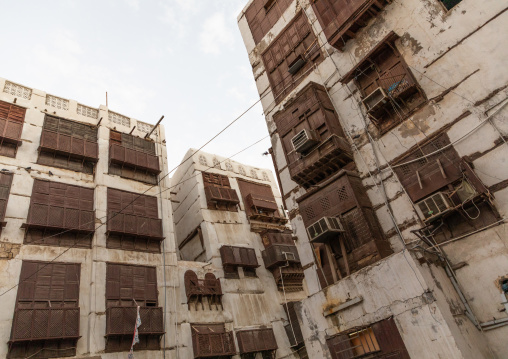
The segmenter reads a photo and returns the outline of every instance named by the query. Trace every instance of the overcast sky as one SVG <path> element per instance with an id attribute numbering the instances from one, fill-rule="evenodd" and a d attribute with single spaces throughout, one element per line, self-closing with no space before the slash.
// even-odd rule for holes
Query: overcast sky
<path id="1" fill-rule="evenodd" d="M 107 90 L 110 110 L 153 124 L 163 115 L 168 144 L 168 153 L 170 169 L 180 162 L 188 148 L 198 148 L 259 98 L 246 51 L 235 19 L 248 0 L 45 0 L 0 0 L 2 29 L 0 40 L 0 76 L 15 82 L 94 107 L 104 104 Z M 203 150 L 228 157 L 268 134 L 260 104 Z M 234 159 L 258 167 L 272 168 L 271 157 L 260 155 L 270 147 L 269 138 Z"/>

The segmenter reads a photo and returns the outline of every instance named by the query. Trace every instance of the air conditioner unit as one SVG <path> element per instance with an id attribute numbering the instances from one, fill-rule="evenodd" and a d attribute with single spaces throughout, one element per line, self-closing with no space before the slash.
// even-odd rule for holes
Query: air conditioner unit
<path id="1" fill-rule="evenodd" d="M 329 239 L 330 237 L 334 237 L 341 233 L 345 232 L 343 227 L 338 218 L 332 217 L 324 217 L 319 220 L 307 228 L 308 235 L 311 242 L 318 243 L 322 243 Z"/>
<path id="2" fill-rule="evenodd" d="M 302 153 L 308 150 L 318 143 L 319 143 L 318 137 L 314 131 L 304 129 L 294 136 L 291 140 L 293 147 L 296 152 Z"/>
<path id="3" fill-rule="evenodd" d="M 431 221 L 440 217 L 445 213 L 453 209 L 453 207 L 448 197 L 444 192 L 438 192 L 434 194 L 417 203 L 416 204 L 416 208 L 419 215 L 421 219 L 425 222 Z"/>
<path id="4" fill-rule="evenodd" d="M 389 99 L 384 89 L 379 87 L 361 101 L 365 107 L 368 114 L 373 114 L 374 113 L 385 105 Z"/>

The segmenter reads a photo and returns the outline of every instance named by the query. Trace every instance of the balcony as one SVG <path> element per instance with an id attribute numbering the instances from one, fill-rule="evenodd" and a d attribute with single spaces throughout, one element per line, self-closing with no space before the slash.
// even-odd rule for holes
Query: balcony
<path id="1" fill-rule="evenodd" d="M 205 192 L 207 203 L 220 203 L 231 204 L 235 205 L 240 203 L 238 196 L 235 190 L 230 188 L 225 188 L 209 186 L 205 188 Z"/>
<path id="2" fill-rule="evenodd" d="M 163 240 L 162 220 L 154 218 L 144 217 L 136 215 L 113 212 L 110 212 L 108 218 L 110 218 L 107 223 L 107 230 L 108 234 L 112 234 L 130 236 L 138 238 L 144 238 L 158 240 Z"/>
<path id="3" fill-rule="evenodd" d="M 1 141 L 14 144 L 17 146 L 22 145 L 21 136 L 23 126 L 23 122 L 17 120 L 0 118 L 0 139 Z"/>
<path id="4" fill-rule="evenodd" d="M 130 307 L 111 307 L 106 309 L 106 336 L 121 335 L 132 335 L 136 321 L 137 311 L 135 306 Z M 164 335 L 163 314 L 163 307 L 141 307 L 140 310 L 141 325 L 138 329 L 140 335 Z"/>
<path id="5" fill-rule="evenodd" d="M 231 246 L 222 246 L 220 249 L 221 258 L 222 260 L 223 266 L 241 267 L 250 268 L 255 268 L 259 267 L 259 266 L 255 251 L 253 248 L 247 248 Z"/>
<path id="6" fill-rule="evenodd" d="M 236 334 L 238 342 L 240 354 L 254 353 L 258 352 L 273 351 L 278 348 L 273 330 L 274 329 L 268 328 L 266 329 L 262 329 L 239 331 Z"/>
<path id="7" fill-rule="evenodd" d="M 40 142 L 40 149 L 66 155 L 69 155 L 91 161 L 96 162 L 98 161 L 98 146 L 97 142 L 86 140 L 65 134 L 55 132 L 43 129 Z"/>
<path id="8" fill-rule="evenodd" d="M 292 264 L 288 267 L 281 267 L 271 270 L 279 290 L 283 290 L 287 292 L 292 292 L 299 291 L 303 290 L 303 285 L 304 273 L 303 269 L 301 265 L 297 263 L 298 264 Z"/>
<path id="9" fill-rule="evenodd" d="M 222 357 L 227 356 L 232 356 L 236 354 L 236 351 L 233 334 L 232 332 L 220 333 L 200 333 L 193 331 L 192 337 L 194 356 L 194 358 Z"/>
<path id="10" fill-rule="evenodd" d="M 27 228 L 54 229 L 62 229 L 76 232 L 93 233 L 95 230 L 95 211 L 85 210 L 48 205 L 44 204 L 32 203 L 29 210 L 27 221 L 22 227 Z"/>
<path id="11" fill-rule="evenodd" d="M 341 0 L 337 1 L 327 0 L 315 0 L 312 5 L 329 43 L 337 49 L 342 50 L 347 41 L 355 37 L 357 32 L 366 25 L 369 20 L 377 15 L 392 0 Z"/>
<path id="12" fill-rule="evenodd" d="M 349 142 L 344 138 L 336 135 L 332 135 L 307 154 L 296 161 L 289 164 L 289 169 L 292 180 L 305 187 L 308 187 L 316 184 L 330 176 L 330 173 L 336 172 L 349 163 L 353 161 L 353 156 Z"/>
<path id="13" fill-rule="evenodd" d="M 80 308 L 42 308 L 40 309 L 16 309 L 14 315 L 10 343 L 39 340 L 64 339 L 79 339 Z"/>
<path id="14" fill-rule="evenodd" d="M 262 252 L 262 256 L 265 266 L 265 268 L 270 269 L 277 266 L 281 265 L 285 265 L 288 263 L 300 263 L 300 259 L 297 250 L 296 246 L 292 245 L 273 244 L 266 249 Z"/>
<path id="15" fill-rule="evenodd" d="M 205 275 L 205 279 L 198 279 L 196 273 L 191 270 L 187 270 L 184 276 L 185 287 L 188 300 L 194 296 L 222 296 L 222 291 L 221 287 L 220 280 L 215 277 L 212 273 L 208 273 Z"/>
<path id="16" fill-rule="evenodd" d="M 151 154 L 136 150 L 127 148 L 117 144 L 111 144 L 109 149 L 110 161 L 111 162 L 119 165 L 136 169 L 140 169 L 153 174 L 158 174 L 161 172 L 159 166 L 159 161 L 157 156 Z"/>

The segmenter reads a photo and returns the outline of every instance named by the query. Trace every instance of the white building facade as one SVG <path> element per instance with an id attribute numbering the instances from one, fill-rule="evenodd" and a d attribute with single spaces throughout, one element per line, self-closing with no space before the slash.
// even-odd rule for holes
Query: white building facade
<path id="1" fill-rule="evenodd" d="M 505 219 L 508 211 L 507 135 L 508 73 L 503 70 L 507 42 L 500 34 L 506 32 L 506 5 L 496 1 L 348 1 L 336 0 L 270 1 L 250 0 L 237 19 L 247 49 L 272 140 L 272 152 L 282 194 L 295 235 L 309 296 L 295 306 L 309 358 L 357 358 L 368 354 L 377 358 L 504 358 L 508 319 L 506 310 L 508 278 Z"/>

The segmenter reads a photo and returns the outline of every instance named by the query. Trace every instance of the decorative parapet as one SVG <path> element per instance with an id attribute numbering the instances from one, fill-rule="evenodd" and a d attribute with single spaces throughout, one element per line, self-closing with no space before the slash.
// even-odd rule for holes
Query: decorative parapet
<path id="1" fill-rule="evenodd" d="M 142 132 L 149 133 L 154 127 L 153 125 L 139 121 L 137 121 L 137 126 L 138 130 Z"/>
<path id="2" fill-rule="evenodd" d="M 49 95 L 46 95 L 46 99 L 45 104 L 52 107 L 63 110 L 69 110 L 69 100 L 51 95 L 47 94 Z"/>
<path id="3" fill-rule="evenodd" d="M 111 122 L 122 125 L 128 127 L 130 127 L 130 118 L 120 114 L 110 111 L 108 113 L 108 117 Z"/>
<path id="4" fill-rule="evenodd" d="M 77 107 L 77 114 L 91 118 L 96 119 L 98 119 L 99 115 L 99 110 L 94 108 L 89 107 L 81 104 L 78 104 Z"/>
<path id="5" fill-rule="evenodd" d="M 9 81 L 6 81 L 4 87 L 3 92 L 19 97 L 29 100 L 31 99 L 32 91 L 32 89 L 23 86 L 18 84 L 13 83 Z"/>

